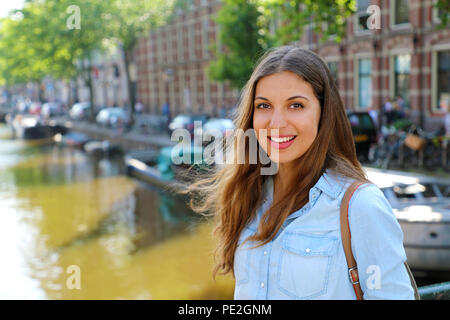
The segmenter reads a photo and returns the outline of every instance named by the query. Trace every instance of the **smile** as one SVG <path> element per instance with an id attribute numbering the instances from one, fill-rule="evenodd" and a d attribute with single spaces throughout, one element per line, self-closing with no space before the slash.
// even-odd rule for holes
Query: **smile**
<path id="1" fill-rule="evenodd" d="M 292 136 L 279 136 L 277 137 L 273 136 L 269 136 L 268 138 L 272 146 L 278 149 L 284 149 L 290 146 L 294 141 L 294 139 L 297 137 L 294 135 L 290 135 Z"/>

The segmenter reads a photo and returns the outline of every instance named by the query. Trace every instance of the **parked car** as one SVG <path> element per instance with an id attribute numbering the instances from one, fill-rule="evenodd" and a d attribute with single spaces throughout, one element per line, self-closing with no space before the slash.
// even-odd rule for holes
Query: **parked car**
<path id="1" fill-rule="evenodd" d="M 378 130 L 374 122 L 368 112 L 358 111 L 352 111 L 347 113 L 347 116 L 350 122 L 354 139 L 357 154 L 359 158 L 361 157 L 367 161 L 369 152 L 371 145 L 376 144 L 378 140 Z"/>
<path id="2" fill-rule="evenodd" d="M 223 137 L 227 136 L 231 134 L 235 128 L 234 122 L 230 119 L 222 118 L 211 118 L 202 125 L 202 127 L 198 127 L 194 132 L 195 136 L 200 137 L 201 135 L 205 142 L 210 142 L 211 138 L 216 132 L 220 132 L 221 136 Z"/>
<path id="3" fill-rule="evenodd" d="M 65 113 L 64 108 L 62 103 L 58 102 L 49 102 L 43 104 L 41 110 L 41 115 L 45 118 L 50 118 L 56 116 L 63 116 Z"/>
<path id="4" fill-rule="evenodd" d="M 184 114 L 179 114 L 171 121 L 169 125 L 169 129 L 170 135 L 177 129 L 185 129 L 189 131 L 192 137 L 194 134 L 194 129 L 195 121 L 201 121 L 202 125 L 206 123 L 206 122 L 209 118 L 209 116 L 204 114 L 188 115 Z"/>
<path id="5" fill-rule="evenodd" d="M 21 100 L 17 102 L 15 109 L 16 112 L 20 114 L 27 114 L 31 105 L 31 101 Z"/>
<path id="6" fill-rule="evenodd" d="M 89 118 L 90 108 L 90 103 L 88 102 L 81 102 L 74 104 L 70 110 L 69 113 L 70 118 L 74 120 L 84 120 L 88 118 Z"/>
<path id="7" fill-rule="evenodd" d="M 131 119 L 127 112 L 123 108 L 119 107 L 108 107 L 103 109 L 98 113 L 96 117 L 96 121 L 100 126 L 112 128 L 127 127 L 130 125 L 130 121 Z"/>

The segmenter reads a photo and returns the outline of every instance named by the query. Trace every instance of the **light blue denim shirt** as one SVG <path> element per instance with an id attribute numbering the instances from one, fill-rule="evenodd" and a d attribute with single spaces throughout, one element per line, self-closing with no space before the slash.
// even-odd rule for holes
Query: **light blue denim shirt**
<path id="1" fill-rule="evenodd" d="M 309 193 L 309 202 L 302 208 L 289 216 L 274 239 L 265 245 L 254 248 L 256 242 L 243 240 L 255 233 L 262 215 L 269 207 L 273 198 L 273 177 L 268 178 L 263 187 L 264 201 L 257 211 L 256 217 L 245 228 L 241 234 L 235 256 L 234 268 L 236 281 L 234 299 L 357 299 L 349 279 L 347 263 L 341 241 L 339 205 L 345 192 L 352 180 L 336 175 L 328 168 Z M 349 206 L 349 219 L 352 248 L 358 267 L 360 282 L 365 299 L 414 299 L 414 292 L 404 264 L 406 257 L 403 245 L 403 233 L 390 205 L 381 190 L 373 184 L 358 187 L 352 197 Z"/>

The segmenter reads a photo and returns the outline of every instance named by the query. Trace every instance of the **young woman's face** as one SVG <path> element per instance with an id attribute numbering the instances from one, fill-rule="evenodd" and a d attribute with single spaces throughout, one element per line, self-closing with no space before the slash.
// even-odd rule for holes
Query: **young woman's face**
<path id="1" fill-rule="evenodd" d="M 284 71 L 261 78 L 256 85 L 254 105 L 253 126 L 259 143 L 272 160 L 281 163 L 287 163 L 301 157 L 308 149 L 312 144 L 317 135 L 321 111 L 320 103 L 316 97 L 310 84 L 298 76 L 294 73 L 288 71 Z M 267 130 L 265 135 L 263 129 Z"/>

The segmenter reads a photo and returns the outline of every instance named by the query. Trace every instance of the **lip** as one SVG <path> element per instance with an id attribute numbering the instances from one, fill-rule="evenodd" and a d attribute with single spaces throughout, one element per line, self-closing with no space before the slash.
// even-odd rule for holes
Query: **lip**
<path id="1" fill-rule="evenodd" d="M 267 138 L 269 141 L 272 147 L 279 149 L 285 149 L 289 147 L 295 140 L 297 136 L 293 136 L 295 137 L 291 140 L 286 142 L 278 143 L 274 141 L 271 140 L 269 136 Z M 280 136 L 275 136 L 278 138 L 289 137 L 294 135 L 278 135 Z"/>

